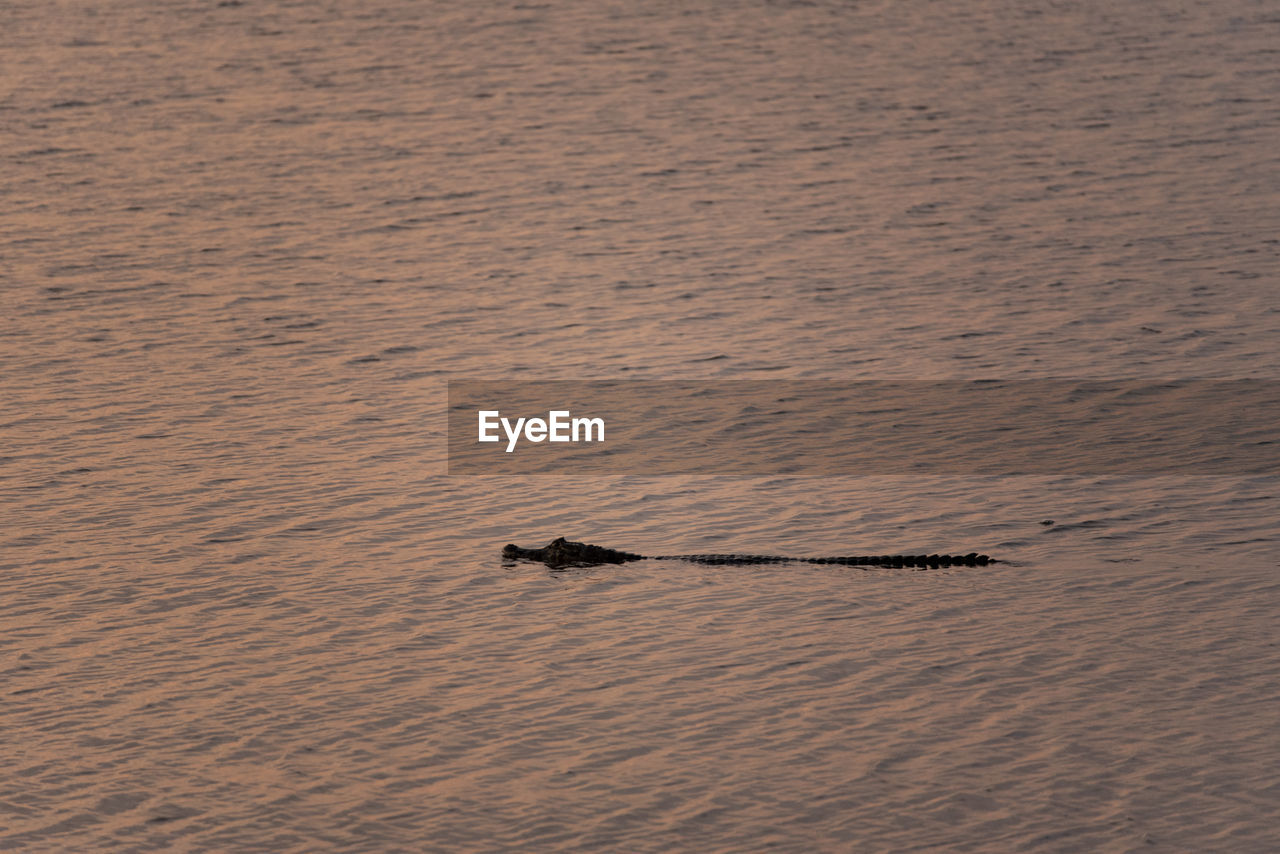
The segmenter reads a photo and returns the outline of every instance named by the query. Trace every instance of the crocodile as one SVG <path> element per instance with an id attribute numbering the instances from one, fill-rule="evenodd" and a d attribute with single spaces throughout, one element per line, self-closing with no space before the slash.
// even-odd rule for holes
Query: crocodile
<path id="1" fill-rule="evenodd" d="M 850 566 L 929 568 L 956 566 L 983 566 L 1001 562 L 985 554 L 971 553 L 963 555 L 941 554 L 917 555 L 871 555 L 828 557 L 796 557 L 765 555 L 734 554 L 646 555 L 617 550 L 586 543 L 569 541 L 560 536 L 541 548 L 523 548 L 513 544 L 505 545 L 502 552 L 504 558 L 513 560 L 518 559 L 542 562 L 553 568 L 594 566 L 644 560 L 678 560 L 706 564 L 741 565 L 792 563 L 830 564 Z"/>

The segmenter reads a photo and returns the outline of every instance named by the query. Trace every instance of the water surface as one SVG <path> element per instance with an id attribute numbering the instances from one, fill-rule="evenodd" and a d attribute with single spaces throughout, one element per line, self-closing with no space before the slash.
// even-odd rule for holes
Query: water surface
<path id="1" fill-rule="evenodd" d="M 0 844 L 17 850 L 530 851 L 1271 851 L 1279 847 L 1277 484 L 1270 477 L 446 477 L 445 390 L 449 379 L 1275 379 L 1280 372 L 1278 15 L 1269 3 L 832 2 L 252 3 L 70 0 L 0 8 L 0 163 L 0 633 L 5 669 Z M 501 544 L 540 545 L 558 534 L 649 554 L 724 551 L 800 554 L 985 551 L 1010 561 L 990 570 L 877 571 L 815 566 L 752 568 L 649 563 L 562 572 L 499 560 Z"/>

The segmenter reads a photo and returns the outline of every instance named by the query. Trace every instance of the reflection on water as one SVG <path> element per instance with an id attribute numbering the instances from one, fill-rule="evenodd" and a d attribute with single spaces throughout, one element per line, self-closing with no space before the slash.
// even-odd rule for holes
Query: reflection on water
<path id="1" fill-rule="evenodd" d="M 1276 849 L 1276 494 L 1274 478 L 445 477 L 445 384 L 450 378 L 803 379 L 1276 378 L 1278 365 L 1275 14 L 1248 0 L 1202 5 L 816 3 L 292 4 L 78 0 L 0 8 L 3 212 L 0 216 L 0 592 L 5 681 L 1 840 L 15 849 L 371 850 L 1126 850 L 1268 851 Z M 500 561 L 502 543 L 543 543 L 558 534 L 649 554 L 723 551 L 803 554 L 986 551 L 1014 562 L 991 570 L 881 571 L 815 566 L 749 568 L 649 562 L 560 573 Z"/>

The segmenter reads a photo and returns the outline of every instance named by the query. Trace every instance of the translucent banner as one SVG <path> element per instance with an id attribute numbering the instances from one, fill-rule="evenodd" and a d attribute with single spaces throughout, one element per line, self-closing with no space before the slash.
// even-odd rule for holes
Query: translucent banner
<path id="1" fill-rule="evenodd" d="M 1052 380 L 954 381 L 454 381 L 449 384 L 449 474 L 642 475 L 738 474 L 745 475 L 1107 475 L 1227 475 L 1280 474 L 1280 382 L 1267 380 Z"/>

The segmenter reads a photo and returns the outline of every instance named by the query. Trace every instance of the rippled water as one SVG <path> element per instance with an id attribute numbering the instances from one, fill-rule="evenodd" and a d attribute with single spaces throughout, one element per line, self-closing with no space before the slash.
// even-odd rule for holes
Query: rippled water
<path id="1" fill-rule="evenodd" d="M 19 850 L 524 851 L 1273 851 L 1280 847 L 1277 483 L 1269 477 L 446 477 L 445 388 L 451 378 L 625 379 L 1276 378 L 1280 373 L 1279 15 L 1271 3 L 700 2 L 622 3 L 70 2 L 0 7 L 0 400 L 0 638 L 4 659 L 0 846 Z M 500 561 L 501 544 L 539 545 L 559 534 L 644 553 L 721 551 L 802 554 L 986 551 L 1008 561 L 993 568 L 915 572 L 804 565 L 733 567 L 651 562 L 562 572 Z"/>

